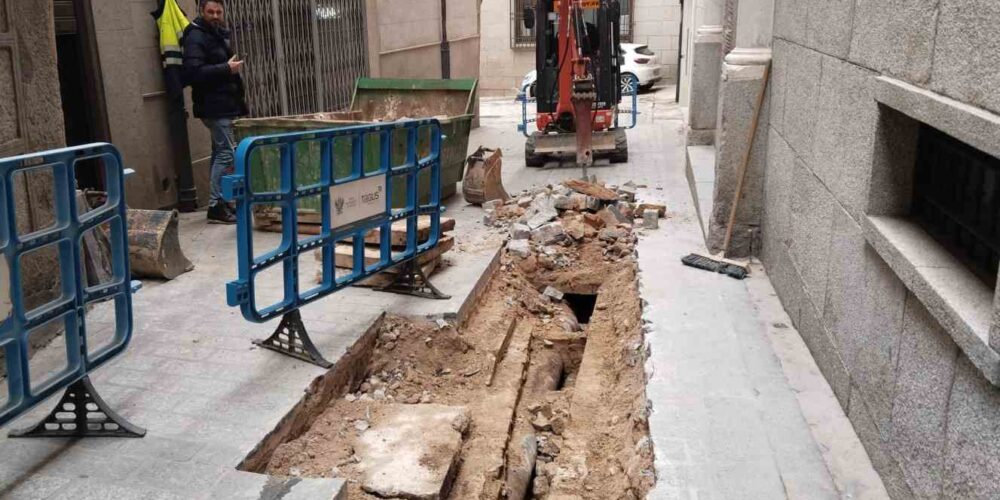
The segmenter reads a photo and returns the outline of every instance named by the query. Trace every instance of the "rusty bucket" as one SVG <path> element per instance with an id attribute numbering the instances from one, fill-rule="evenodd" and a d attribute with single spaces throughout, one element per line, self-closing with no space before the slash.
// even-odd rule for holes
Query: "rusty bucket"
<path id="1" fill-rule="evenodd" d="M 502 153 L 500 149 L 492 149 L 479 147 L 476 152 L 468 157 L 465 175 L 463 181 L 463 194 L 465 201 L 471 204 L 480 205 L 485 202 L 498 199 L 505 201 L 511 199 L 502 184 Z"/>
<path id="2" fill-rule="evenodd" d="M 186 272 L 193 270 L 194 266 L 182 252 L 179 241 L 178 226 L 178 214 L 177 210 L 167 211 L 129 209 L 127 213 L 128 223 L 129 253 L 132 277 L 156 278 L 171 280 Z"/>

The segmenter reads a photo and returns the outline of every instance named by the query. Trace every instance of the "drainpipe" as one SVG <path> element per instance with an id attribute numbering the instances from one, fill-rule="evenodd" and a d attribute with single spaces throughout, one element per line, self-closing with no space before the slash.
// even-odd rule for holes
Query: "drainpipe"
<path id="1" fill-rule="evenodd" d="M 684 63 L 684 52 L 683 48 L 684 38 L 684 0 L 680 0 L 680 10 L 681 8 L 680 18 L 678 44 L 678 51 L 675 93 L 675 102 L 680 103 L 682 66 Z"/>
<path id="2" fill-rule="evenodd" d="M 451 79 L 450 45 L 448 40 L 447 23 L 447 0 L 441 0 L 440 4 L 441 8 L 441 73 L 443 79 Z"/>

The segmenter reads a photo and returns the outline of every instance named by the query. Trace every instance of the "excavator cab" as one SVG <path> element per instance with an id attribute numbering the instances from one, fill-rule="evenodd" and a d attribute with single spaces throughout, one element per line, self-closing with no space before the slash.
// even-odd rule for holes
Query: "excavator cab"
<path id="1" fill-rule="evenodd" d="M 528 136 L 525 153 L 527 166 L 536 167 L 563 156 L 576 154 L 578 163 L 585 168 L 596 158 L 606 157 L 614 163 L 627 161 L 627 142 L 624 129 L 617 126 L 619 107 L 622 97 L 619 83 L 622 60 L 620 53 L 620 5 L 618 0 L 537 0 L 534 6 L 527 8 L 523 15 L 525 27 L 534 30 L 536 41 L 536 66 L 537 76 L 535 87 L 537 131 Z"/>

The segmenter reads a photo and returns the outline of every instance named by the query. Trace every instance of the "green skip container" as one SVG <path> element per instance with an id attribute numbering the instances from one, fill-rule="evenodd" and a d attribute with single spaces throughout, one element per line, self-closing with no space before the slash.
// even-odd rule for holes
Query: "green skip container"
<path id="1" fill-rule="evenodd" d="M 456 193 L 456 184 L 462 180 L 476 102 L 477 80 L 380 79 L 360 78 L 357 82 L 351 106 L 347 111 L 276 117 L 239 119 L 234 122 L 234 130 L 237 140 L 254 136 L 327 129 L 407 119 L 435 118 L 441 123 L 442 134 L 441 195 L 443 200 Z M 257 193 L 277 191 L 280 187 L 279 150 L 265 147 L 257 150 L 250 160 L 251 190 Z M 320 144 L 303 141 L 296 146 L 297 185 L 308 185 L 319 181 Z M 350 174 L 352 147 L 349 140 L 335 140 L 333 149 L 336 178 Z M 379 166 L 379 144 L 376 136 L 366 144 L 363 156 L 365 171 L 376 171 Z M 429 171 L 418 180 L 418 197 L 425 201 L 430 194 Z M 404 162 L 405 142 L 394 139 L 393 164 L 400 164 Z M 427 155 L 431 138 L 428 131 L 419 133 L 418 148 L 421 155 Z M 300 200 L 300 212 L 318 211 L 320 198 Z M 402 185 L 394 186 L 393 207 L 405 205 L 405 192 Z M 406 182 L 401 177 L 395 181 Z"/>

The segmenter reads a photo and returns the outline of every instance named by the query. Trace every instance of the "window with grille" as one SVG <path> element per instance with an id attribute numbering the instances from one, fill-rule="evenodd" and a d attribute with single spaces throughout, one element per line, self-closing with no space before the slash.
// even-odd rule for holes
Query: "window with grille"
<path id="1" fill-rule="evenodd" d="M 633 43 L 633 14 L 634 0 L 623 0 L 620 2 L 621 8 L 620 35 L 620 43 Z"/>
<path id="2" fill-rule="evenodd" d="M 534 9 L 536 2 L 541 0 L 511 0 L 511 48 L 527 48 L 535 46 L 535 30 L 538 26 L 544 20 L 537 20 L 535 29 L 527 29 L 524 24 L 524 8 Z M 632 43 L 632 24 L 633 0 L 620 0 L 621 11 L 620 38 L 621 43 Z"/>
<path id="3" fill-rule="evenodd" d="M 511 0 L 511 15 L 512 29 L 511 44 L 512 48 L 535 47 L 535 30 L 526 28 L 524 24 L 524 12 L 525 8 L 533 8 L 535 0 Z"/>
<path id="4" fill-rule="evenodd" d="M 922 124 L 920 128 L 914 182 L 913 215 L 925 230 L 992 288 L 996 285 L 1000 248 L 1000 160 L 976 149 L 936 129 Z"/>

